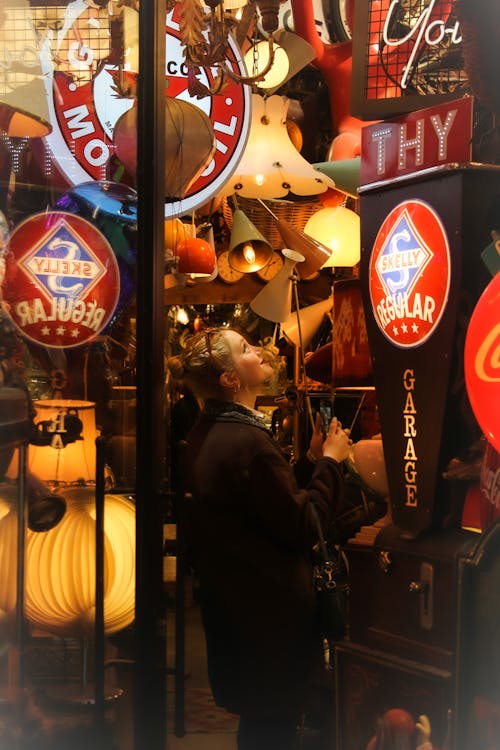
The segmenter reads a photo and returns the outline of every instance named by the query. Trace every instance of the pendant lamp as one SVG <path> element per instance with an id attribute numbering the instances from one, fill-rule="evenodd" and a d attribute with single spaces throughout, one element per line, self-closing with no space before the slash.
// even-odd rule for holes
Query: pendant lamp
<path id="1" fill-rule="evenodd" d="M 264 202 L 259 200 L 259 202 L 273 217 L 275 221 L 279 232 L 284 242 L 287 246 L 292 248 L 303 256 L 303 261 L 297 264 L 297 272 L 303 280 L 311 276 L 327 263 L 331 255 L 331 250 L 326 246 L 313 237 L 309 236 L 287 221 L 283 219 L 279 219 Z"/>
<path id="2" fill-rule="evenodd" d="M 303 256 L 299 253 L 293 250 L 286 248 L 281 251 L 284 257 L 284 264 L 278 273 L 264 287 L 250 303 L 250 307 L 256 314 L 265 319 L 276 323 L 285 321 L 289 318 L 291 311 L 292 296 L 293 274 L 296 264 L 304 260 Z"/>
<path id="3" fill-rule="evenodd" d="M 30 6 L 28 0 L 7 0 L 2 3 L 0 31 L 0 55 L 2 62 L 0 66 L 0 129 L 9 137 L 28 137 L 39 138 L 48 135 L 52 130 L 50 119 L 47 94 L 40 59 L 40 50 L 36 35 Z"/>
<path id="4" fill-rule="evenodd" d="M 332 310 L 333 304 L 332 295 L 326 299 L 303 308 L 290 314 L 287 320 L 282 323 L 281 328 L 282 332 L 289 341 L 295 346 L 299 346 L 301 337 L 303 347 L 306 348 L 319 328 L 326 314 Z M 299 325 L 300 323 L 301 335 L 299 337 Z"/>
<path id="5" fill-rule="evenodd" d="M 255 81 L 255 86 L 271 95 L 316 58 L 316 53 L 313 47 L 305 40 L 296 33 L 281 29 L 273 34 L 274 44 L 274 59 L 271 67 L 262 80 Z M 269 61 L 269 45 L 267 41 L 262 40 L 249 48 L 244 58 L 247 69 L 254 75 L 263 71 L 267 68 Z"/>
<path id="6" fill-rule="evenodd" d="M 229 246 L 229 263 L 234 270 L 246 273 L 256 272 L 268 264 L 273 252 L 273 248 L 235 202 L 236 207 L 233 213 L 233 222 Z"/>
<path id="7" fill-rule="evenodd" d="M 226 194 L 235 193 L 240 196 L 251 198 L 270 199 L 284 197 L 290 192 L 296 195 L 314 195 L 325 192 L 329 187 L 335 187 L 333 180 L 322 174 L 303 158 L 294 146 L 287 132 L 286 119 L 288 100 L 284 97 L 274 95 L 266 99 L 257 94 L 252 94 L 252 119 L 247 146 L 233 176 L 228 182 Z"/>
<path id="8" fill-rule="evenodd" d="M 342 206 L 328 207 L 318 210 L 307 222 L 304 229 L 307 236 L 332 250 L 329 257 L 322 267 L 352 267 L 358 264 L 360 260 L 361 245 L 360 234 L 360 217 L 356 212 Z"/>
<path id="9" fill-rule="evenodd" d="M 360 183 L 361 161 L 361 157 L 353 157 L 355 158 L 329 161 L 314 164 L 314 167 L 334 180 L 336 189 L 355 199 L 358 199 L 358 190 Z"/>

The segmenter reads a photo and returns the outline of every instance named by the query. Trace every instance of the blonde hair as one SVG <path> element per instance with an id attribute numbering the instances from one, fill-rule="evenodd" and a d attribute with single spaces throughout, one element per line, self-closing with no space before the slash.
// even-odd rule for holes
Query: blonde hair
<path id="1" fill-rule="evenodd" d="M 224 372 L 232 370 L 234 366 L 233 356 L 226 335 L 228 328 L 211 328 L 202 331 L 192 336 L 187 340 L 184 351 L 180 354 L 167 359 L 167 366 L 173 378 L 185 381 L 199 398 L 220 397 L 223 393 L 223 389 L 220 383 L 220 375 Z"/>

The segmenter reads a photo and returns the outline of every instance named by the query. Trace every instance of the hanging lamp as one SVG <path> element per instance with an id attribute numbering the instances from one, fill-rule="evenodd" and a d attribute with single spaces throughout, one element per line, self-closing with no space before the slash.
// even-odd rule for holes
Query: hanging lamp
<path id="1" fill-rule="evenodd" d="M 291 193 L 304 196 L 314 195 L 325 192 L 329 187 L 336 187 L 332 179 L 318 172 L 295 148 L 287 132 L 286 119 L 288 100 L 284 97 L 274 95 L 266 99 L 258 94 L 252 94 L 252 119 L 247 146 L 233 176 L 228 182 L 226 194 L 235 193 L 239 196 L 250 198 L 270 199 L 283 197 Z"/>

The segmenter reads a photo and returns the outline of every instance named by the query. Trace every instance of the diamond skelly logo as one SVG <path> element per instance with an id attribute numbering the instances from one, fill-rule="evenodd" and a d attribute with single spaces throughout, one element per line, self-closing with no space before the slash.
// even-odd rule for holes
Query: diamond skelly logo
<path id="1" fill-rule="evenodd" d="M 382 334 L 398 347 L 414 347 L 420 345 L 430 337 L 439 323 L 447 302 L 450 279 L 450 257 L 447 235 L 438 215 L 426 202 L 411 199 L 395 207 L 385 219 L 376 237 L 369 265 L 369 288 L 373 314 Z"/>
<path id="2" fill-rule="evenodd" d="M 92 339 L 104 329 L 116 309 L 120 288 L 119 268 L 112 249 L 106 238 L 88 221 L 78 216 L 61 212 L 48 212 L 33 215 L 15 228 L 10 237 L 6 268 L 4 298 L 9 305 L 12 319 L 24 336 L 37 343 L 50 347 L 74 347 Z"/>

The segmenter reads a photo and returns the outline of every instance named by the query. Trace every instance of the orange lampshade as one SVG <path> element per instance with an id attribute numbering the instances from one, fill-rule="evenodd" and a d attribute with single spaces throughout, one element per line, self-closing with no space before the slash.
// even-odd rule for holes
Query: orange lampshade
<path id="1" fill-rule="evenodd" d="M 99 434 L 95 421 L 95 404 L 89 401 L 64 399 L 35 400 L 36 416 L 34 421 L 40 431 L 53 436 L 50 444 L 42 445 L 30 445 L 29 449 L 28 464 L 30 472 L 40 479 L 50 483 L 94 482 L 96 469 L 96 450 L 95 441 Z M 73 418 L 82 422 L 80 438 L 65 444 L 65 431 Z"/>
<path id="2" fill-rule="evenodd" d="M 213 273 L 216 266 L 216 255 L 214 247 L 207 241 L 196 237 L 192 237 L 179 243 L 176 248 L 176 252 L 178 259 L 178 265 L 177 269 L 179 273 L 186 274 L 194 277 L 205 276 L 209 276 Z"/>

